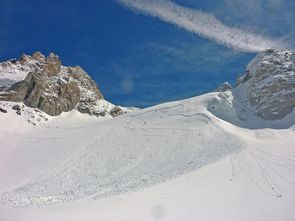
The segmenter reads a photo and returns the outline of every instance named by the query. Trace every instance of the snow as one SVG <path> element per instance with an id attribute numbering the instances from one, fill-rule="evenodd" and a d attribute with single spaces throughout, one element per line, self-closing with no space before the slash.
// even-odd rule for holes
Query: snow
<path id="1" fill-rule="evenodd" d="M 275 123 L 259 120 L 246 111 L 244 118 L 240 118 L 243 107 L 234 104 L 231 92 L 211 93 L 189 99 L 164 104 L 136 111 L 117 118 L 96 118 L 81 114 L 76 111 L 65 113 L 57 117 L 49 117 L 47 121 L 30 124 L 27 120 L 33 118 L 28 113 L 18 116 L 10 109 L 6 107 L 8 114 L 0 113 L 0 221 L 65 220 L 223 220 L 278 220 L 293 221 L 295 217 L 293 209 L 295 201 L 295 152 L 294 148 L 295 138 L 295 126 L 285 119 Z M 293 112 L 288 119 L 295 119 Z M 35 113 L 28 108 L 24 111 Z M 216 106 L 213 111 L 212 104 Z"/>
<path id="2" fill-rule="evenodd" d="M 0 87 L 3 86 L 10 86 L 17 82 L 25 79 L 25 78 L 28 74 L 30 72 L 36 68 L 38 68 L 38 66 L 36 66 L 36 61 L 34 60 L 32 60 L 24 65 L 15 59 L 14 59 L 4 62 L 0 63 Z"/>
<path id="3" fill-rule="evenodd" d="M 280 120 L 274 120 L 270 121 L 264 120 L 255 115 L 255 107 L 251 107 L 248 100 L 247 90 L 249 86 L 247 82 L 232 90 L 233 91 L 219 92 L 215 93 L 212 100 L 208 102 L 207 109 L 217 117 L 227 122 L 229 122 L 239 127 L 252 129 L 273 128 L 280 129 L 284 129 L 292 127 L 295 123 L 295 110 L 284 118 Z"/>

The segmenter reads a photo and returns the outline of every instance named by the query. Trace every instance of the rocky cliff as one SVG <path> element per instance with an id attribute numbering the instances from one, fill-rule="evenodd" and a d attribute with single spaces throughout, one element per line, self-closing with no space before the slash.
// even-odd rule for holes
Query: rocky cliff
<path id="1" fill-rule="evenodd" d="M 207 109 L 216 116 L 224 120 L 232 123 L 240 127 L 253 128 L 287 128 L 293 126 L 295 122 L 295 54 L 292 50 L 275 49 L 271 49 L 264 52 L 260 53 L 247 65 L 245 73 L 238 78 L 236 86 L 232 88 L 227 82 L 217 90 L 216 97 L 209 102 Z"/>
<path id="2" fill-rule="evenodd" d="M 80 66 L 72 67 L 63 66 L 58 56 L 52 53 L 45 57 L 41 52 L 35 52 L 32 56 L 23 54 L 18 60 L 14 59 L 0 63 L 0 100 L 4 101 L 23 102 L 26 106 L 40 109 L 49 115 L 54 116 L 60 115 L 63 112 L 67 112 L 75 109 L 82 113 L 85 113 L 96 116 L 102 116 L 109 115 L 114 117 L 131 111 L 133 109 L 116 106 L 104 100 L 101 92 L 96 84 L 86 72 Z"/>
<path id="3" fill-rule="evenodd" d="M 271 49 L 257 55 L 247 66 L 245 74 L 237 80 L 237 88 L 243 87 L 246 88 L 247 100 L 254 110 L 257 115 L 266 120 L 276 120 L 284 118 L 287 115 L 292 112 L 295 106 L 295 52 L 288 50 L 282 50 L 284 49 L 276 50 Z"/>

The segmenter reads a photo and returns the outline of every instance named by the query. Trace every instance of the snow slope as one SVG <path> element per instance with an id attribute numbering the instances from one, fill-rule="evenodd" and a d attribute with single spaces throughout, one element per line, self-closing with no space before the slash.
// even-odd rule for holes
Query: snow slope
<path id="1" fill-rule="evenodd" d="M 14 62 L 15 58 L 14 60 L 10 60 L 6 62 L 2 62 L 0 65 L 0 87 L 5 86 L 10 86 L 19 81 L 23 80 L 32 69 L 31 66 L 35 65 L 34 64 L 33 62 L 27 65 L 28 66 L 23 66 L 20 64 L 16 62 Z"/>
<path id="2" fill-rule="evenodd" d="M 19 121 L 18 126 L 7 122 L 17 116 L 12 112 L 0 114 L 0 220 L 109 220 L 276 220 L 295 220 L 295 215 L 293 209 L 295 201 L 295 127 L 287 121 L 281 120 L 280 129 L 271 129 L 272 123 L 265 121 L 264 126 L 259 129 L 246 129 L 259 127 L 246 127 L 235 120 L 236 111 L 230 112 L 223 118 L 217 109 L 224 112 L 221 105 L 212 113 L 212 104 L 221 97 L 219 93 L 212 93 L 189 99 L 165 104 L 141 110 L 113 119 L 96 119 L 73 111 L 34 126 L 25 120 Z M 236 124 L 230 124 L 228 119 Z"/>

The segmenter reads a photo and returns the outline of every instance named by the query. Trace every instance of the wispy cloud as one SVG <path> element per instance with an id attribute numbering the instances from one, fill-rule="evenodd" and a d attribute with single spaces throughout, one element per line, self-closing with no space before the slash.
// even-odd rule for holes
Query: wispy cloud
<path id="1" fill-rule="evenodd" d="M 134 89 L 134 83 L 131 77 L 129 76 L 125 76 L 123 80 L 121 82 L 121 87 L 123 92 L 127 94 L 132 93 Z"/>
<path id="2" fill-rule="evenodd" d="M 212 14 L 196 10 L 178 5 L 168 0 L 118 0 L 118 2 L 131 9 L 141 13 L 161 19 L 162 21 L 176 25 L 196 34 L 202 37 L 207 38 L 221 44 L 239 51 L 248 52 L 257 52 L 272 48 L 276 48 L 285 47 L 280 39 L 274 39 L 253 33 L 249 31 L 234 27 L 227 26 L 220 21 Z"/>

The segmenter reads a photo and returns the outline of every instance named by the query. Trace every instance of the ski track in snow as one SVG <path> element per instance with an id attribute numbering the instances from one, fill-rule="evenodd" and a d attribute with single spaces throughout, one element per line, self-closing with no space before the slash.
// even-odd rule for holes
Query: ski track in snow
<path id="1" fill-rule="evenodd" d="M 232 152 L 240 150 L 242 146 L 236 138 L 225 135 L 221 129 L 215 126 L 207 115 L 196 111 L 193 106 L 180 104 L 175 106 L 143 112 L 118 119 L 104 134 L 95 137 L 91 140 L 80 145 L 77 152 L 68 154 L 62 161 L 49 171 L 25 185 L 13 191 L 1 194 L 1 202 L 3 206 L 29 207 L 33 206 L 42 207 L 55 203 L 86 198 L 97 198 L 124 192 L 137 190 L 172 178 L 220 159 Z"/>
<path id="2" fill-rule="evenodd" d="M 54 139 L 62 139 L 63 133 L 76 134 L 86 134 L 91 129 L 91 137 L 77 145 L 60 160 L 39 176 L 17 188 L 0 194 L 0 207 L 45 207 L 55 204 L 86 199 L 94 199 L 132 191 L 136 191 L 155 184 L 167 181 L 180 175 L 202 167 L 230 156 L 232 167 L 232 179 L 242 171 L 246 172 L 250 181 L 261 191 L 275 197 L 282 197 L 283 192 L 277 179 L 281 179 L 295 186 L 293 181 L 276 170 L 274 166 L 289 170 L 295 173 L 295 160 L 280 156 L 259 148 L 235 134 L 223 129 L 221 124 L 194 99 L 179 102 L 175 102 L 135 112 L 119 118 L 105 121 L 91 126 L 91 128 L 82 126 L 70 127 L 44 128 L 44 136 L 37 138 L 43 141 Z M 37 137 L 26 134 L 26 145 L 31 145 Z M 48 135 L 49 131 L 60 130 L 59 137 L 53 133 Z M 72 136 L 68 135 L 67 140 Z"/>

